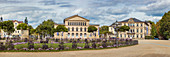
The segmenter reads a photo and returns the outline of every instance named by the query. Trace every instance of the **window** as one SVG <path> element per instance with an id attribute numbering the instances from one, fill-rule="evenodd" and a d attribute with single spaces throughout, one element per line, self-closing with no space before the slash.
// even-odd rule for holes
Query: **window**
<path id="1" fill-rule="evenodd" d="M 83 25 L 84 27 L 84 23 L 83 21 Z"/>
<path id="2" fill-rule="evenodd" d="M 86 32 L 86 28 L 84 28 L 85 33 Z"/>
<path id="3" fill-rule="evenodd" d="M 133 31 L 134 33 L 134 28 Z"/>
<path id="4" fill-rule="evenodd" d="M 85 21 L 85 25 L 86 27 L 86 23 Z"/>
<path id="5" fill-rule="evenodd" d="M 141 33 L 141 37 L 142 39 L 142 35 Z"/>
<path id="6" fill-rule="evenodd" d="M 81 21 L 81 25 L 82 27 L 82 23 Z"/>
<path id="7" fill-rule="evenodd" d="M 80 21 L 79 24 L 80 26 Z"/>
<path id="8" fill-rule="evenodd" d="M 72 38 L 74 38 L 74 33 L 72 33 Z"/>
<path id="9" fill-rule="evenodd" d="M 86 37 L 86 33 L 84 33 L 84 37 Z"/>
<path id="10" fill-rule="evenodd" d="M 141 26 L 142 28 L 142 23 Z"/>
<path id="11" fill-rule="evenodd" d="M 129 34 L 128 37 L 130 37 Z"/>
<path id="12" fill-rule="evenodd" d="M 142 30 L 141 28 L 141 32 L 142 34 Z"/>
<path id="13" fill-rule="evenodd" d="M 70 33 L 68 33 L 68 37 L 70 37 Z"/>
<path id="14" fill-rule="evenodd" d="M 137 26 L 138 28 L 138 24 L 137 22 Z"/>
<path id="15" fill-rule="evenodd" d="M 80 33 L 80 37 L 82 37 L 82 33 Z"/>
<path id="16" fill-rule="evenodd" d="M 74 27 L 72 27 L 72 31 L 74 31 Z"/>
<path id="17" fill-rule="evenodd" d="M 126 24 L 127 23 L 124 23 L 124 27 Z"/>
<path id="18" fill-rule="evenodd" d="M 138 28 L 137 31 L 138 33 Z"/>
<path id="19" fill-rule="evenodd" d="M 77 26 L 76 31 L 78 31 L 78 27 Z"/>
<path id="20" fill-rule="evenodd" d="M 126 34 L 124 34 L 125 39 L 126 38 Z"/>
<path id="21" fill-rule="evenodd" d="M 122 37 L 122 34 L 120 34 L 120 37 Z"/>
<path id="22" fill-rule="evenodd" d="M 69 26 L 69 21 L 68 24 Z"/>
<path id="23" fill-rule="evenodd" d="M 59 36 L 59 32 L 57 32 L 57 36 Z"/>
<path id="24" fill-rule="evenodd" d="M 14 24 L 17 25 L 17 23 Z"/>
<path id="25" fill-rule="evenodd" d="M 138 39 L 138 35 L 137 33 L 137 37 Z"/>
<path id="26" fill-rule="evenodd" d="M 68 27 L 68 31 L 70 31 L 70 27 Z"/>
<path id="27" fill-rule="evenodd" d="M 82 27 L 81 26 L 80 31 L 82 31 Z"/>
<path id="28" fill-rule="evenodd" d="M 18 32 L 19 34 L 19 31 Z"/>
<path id="29" fill-rule="evenodd" d="M 96 33 L 94 33 L 94 34 L 96 38 Z"/>
<path id="30" fill-rule="evenodd" d="M 78 38 L 78 33 L 76 33 L 76 38 Z"/>

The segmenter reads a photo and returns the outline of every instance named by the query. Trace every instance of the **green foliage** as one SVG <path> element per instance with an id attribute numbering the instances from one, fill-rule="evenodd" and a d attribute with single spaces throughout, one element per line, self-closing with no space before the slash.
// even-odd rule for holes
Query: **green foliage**
<path id="1" fill-rule="evenodd" d="M 57 29 L 52 29 L 56 32 L 68 32 L 68 29 L 63 25 L 59 25 L 55 28 Z"/>
<path id="2" fill-rule="evenodd" d="M 53 20 L 46 20 L 48 21 L 43 21 L 42 24 L 38 25 L 36 29 L 36 33 L 43 34 L 43 35 L 50 34 L 48 35 L 53 35 L 53 30 L 54 32 L 53 27 L 54 29 L 54 24 Z"/>
<path id="3" fill-rule="evenodd" d="M 100 29 L 100 34 L 104 34 L 104 37 L 108 36 L 105 34 L 112 34 L 112 32 L 109 32 L 109 26 L 102 26 Z"/>
<path id="4" fill-rule="evenodd" d="M 2 24 L 2 29 L 6 32 L 7 32 L 9 36 L 11 32 L 12 33 L 15 31 L 13 21 L 9 21 L 11 20 L 2 22 L 3 26 Z"/>
<path id="5" fill-rule="evenodd" d="M 17 30 L 27 30 L 28 28 L 27 24 L 23 23 L 22 23 L 17 26 Z"/>
<path id="6" fill-rule="evenodd" d="M 88 28 L 88 32 L 92 32 L 97 31 L 97 28 L 94 26 L 89 26 Z"/>
<path id="7" fill-rule="evenodd" d="M 154 39 L 154 36 L 145 36 L 145 39 Z"/>
<path id="8" fill-rule="evenodd" d="M 26 16 L 25 20 L 25 24 L 28 24 L 28 21 Z"/>
<path id="9" fill-rule="evenodd" d="M 130 27 L 128 26 L 123 26 L 119 27 L 116 28 L 119 28 L 118 31 L 125 32 L 125 31 L 129 31 Z"/>
<path id="10" fill-rule="evenodd" d="M 158 22 L 160 22 L 159 25 L 160 26 L 159 31 L 160 35 L 164 36 L 163 37 L 163 38 L 168 39 L 170 38 L 170 32 L 169 34 L 170 30 L 170 11 L 167 13 L 165 13 L 161 20 Z"/>
<path id="11" fill-rule="evenodd" d="M 155 37 L 156 36 L 158 36 L 155 23 L 151 21 L 149 21 L 151 24 L 151 29 L 152 27 L 151 31 L 151 35 Z"/>

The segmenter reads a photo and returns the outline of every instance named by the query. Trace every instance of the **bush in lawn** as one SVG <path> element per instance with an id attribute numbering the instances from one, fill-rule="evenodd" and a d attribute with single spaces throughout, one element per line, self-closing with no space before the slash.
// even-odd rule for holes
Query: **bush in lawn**
<path id="1" fill-rule="evenodd" d="M 30 49 L 34 48 L 34 43 L 31 41 L 29 41 L 28 44 L 28 49 Z"/>
<path id="2" fill-rule="evenodd" d="M 72 49 L 76 49 L 77 47 L 76 41 L 73 41 L 72 45 Z"/>
<path id="3" fill-rule="evenodd" d="M 3 43 L 0 43 L 0 50 L 5 50 L 5 45 L 4 47 Z"/>
<path id="4" fill-rule="evenodd" d="M 85 39 L 85 44 L 84 48 L 89 48 L 88 41 L 89 40 Z"/>
<path id="5" fill-rule="evenodd" d="M 14 49 L 14 45 L 11 43 L 13 43 L 10 39 L 10 41 L 7 46 L 7 47 L 9 50 L 13 50 Z"/>
<path id="6" fill-rule="evenodd" d="M 59 45 L 59 50 L 64 50 L 64 44 L 63 46 L 64 42 L 61 42 Z"/>
<path id="7" fill-rule="evenodd" d="M 71 43 L 73 39 L 70 39 L 69 43 L 70 42 Z"/>
<path id="8" fill-rule="evenodd" d="M 87 44 L 86 42 L 84 48 L 87 48 L 85 49 L 89 48 L 88 42 Z"/>
<path id="9" fill-rule="evenodd" d="M 96 43 L 94 42 L 93 41 L 92 48 L 96 48 Z"/>
<path id="10" fill-rule="evenodd" d="M 102 44 L 103 48 L 106 48 L 107 46 L 106 41 L 107 43 L 107 40 L 103 40 Z"/>
<path id="11" fill-rule="evenodd" d="M 28 42 L 28 39 L 26 38 L 25 37 L 24 42 Z"/>
<path id="12" fill-rule="evenodd" d="M 59 39 L 54 40 L 57 42 L 58 42 Z"/>
<path id="13" fill-rule="evenodd" d="M 42 48 L 44 49 L 48 49 L 48 45 L 44 44 Z"/>

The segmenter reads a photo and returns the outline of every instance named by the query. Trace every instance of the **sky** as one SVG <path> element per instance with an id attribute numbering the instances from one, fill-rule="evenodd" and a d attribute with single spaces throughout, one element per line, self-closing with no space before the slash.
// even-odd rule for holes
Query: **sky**
<path id="1" fill-rule="evenodd" d="M 5 20 L 15 20 L 24 21 L 25 17 L 27 17 L 29 22 L 29 25 L 31 25 L 35 28 L 41 23 L 45 20 L 51 19 L 55 21 L 53 22 L 59 23 L 63 23 L 63 20 L 68 17 L 79 14 L 78 15 L 90 20 L 90 24 L 100 24 L 100 26 L 107 25 L 109 26 L 110 25 L 117 20 L 120 21 L 130 18 L 136 18 L 142 21 L 149 20 L 156 22 L 160 20 L 165 12 L 168 12 L 170 9 L 170 0 L 0 0 L 0 17 L 1 15 L 4 19 Z"/>

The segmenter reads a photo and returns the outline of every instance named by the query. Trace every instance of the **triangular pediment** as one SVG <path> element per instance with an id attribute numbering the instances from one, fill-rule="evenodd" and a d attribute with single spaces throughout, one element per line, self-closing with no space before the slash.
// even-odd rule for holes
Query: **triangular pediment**
<path id="1" fill-rule="evenodd" d="M 80 16 L 76 15 L 69 17 L 63 20 L 66 21 L 73 21 L 71 20 L 75 21 L 74 20 L 78 21 L 76 20 L 83 21 L 89 21 L 89 20 Z"/>

